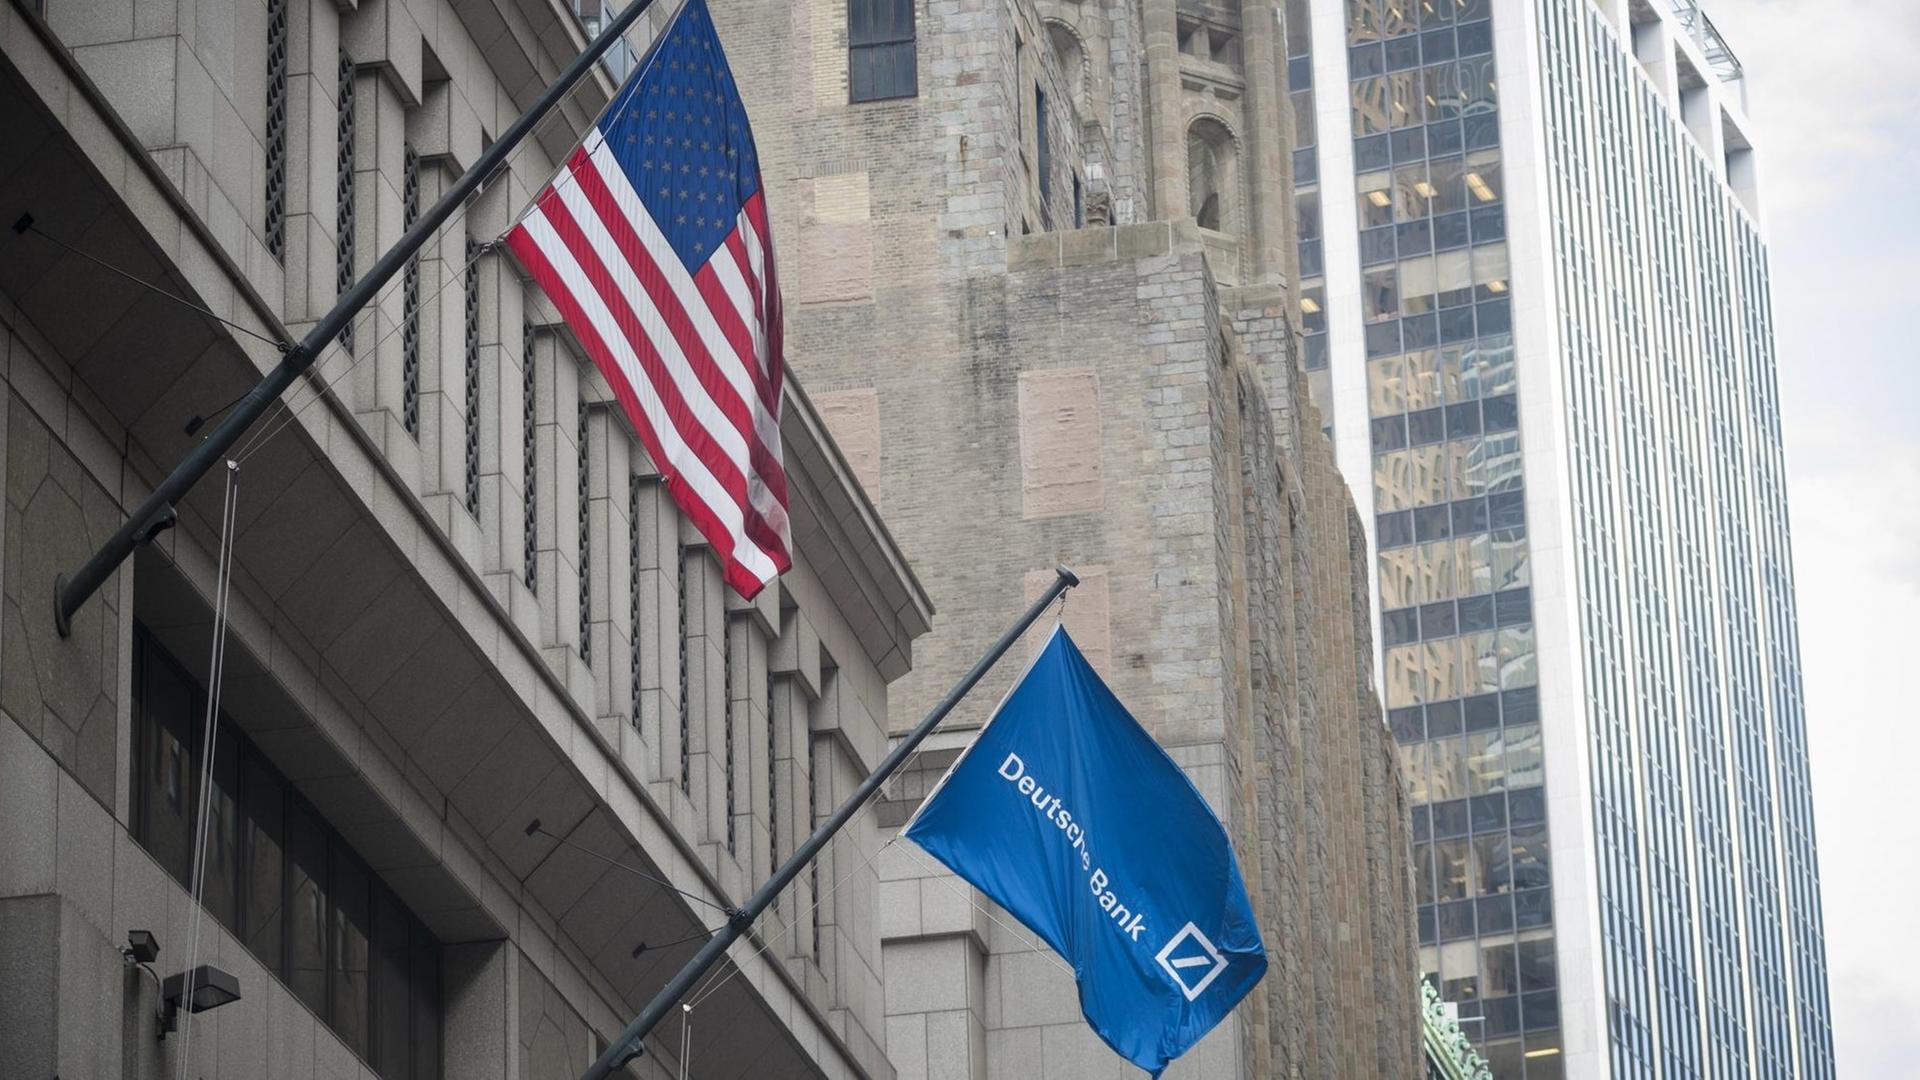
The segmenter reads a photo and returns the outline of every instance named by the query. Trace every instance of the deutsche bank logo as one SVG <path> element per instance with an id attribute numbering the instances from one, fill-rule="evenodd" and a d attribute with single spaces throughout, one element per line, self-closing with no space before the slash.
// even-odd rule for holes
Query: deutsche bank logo
<path id="1" fill-rule="evenodd" d="M 1188 922 L 1161 950 L 1155 959 L 1180 987 L 1188 1001 L 1194 1001 L 1227 966 L 1227 961 L 1209 939 L 1193 923 Z"/>

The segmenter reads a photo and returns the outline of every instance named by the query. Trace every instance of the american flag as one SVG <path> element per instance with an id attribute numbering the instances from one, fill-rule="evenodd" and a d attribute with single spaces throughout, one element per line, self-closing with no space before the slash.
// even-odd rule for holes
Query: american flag
<path id="1" fill-rule="evenodd" d="M 713 546 L 729 585 L 748 599 L 792 564 L 779 424 L 783 380 L 782 317 L 766 203 L 748 118 L 703 0 L 688 0 L 561 170 L 507 235 L 506 243 L 543 289 L 607 380 L 677 504 Z"/>

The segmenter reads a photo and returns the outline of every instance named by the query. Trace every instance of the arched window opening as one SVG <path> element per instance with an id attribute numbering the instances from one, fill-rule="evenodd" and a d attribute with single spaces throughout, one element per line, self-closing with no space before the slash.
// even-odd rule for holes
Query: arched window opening
<path id="1" fill-rule="evenodd" d="M 1222 232 L 1234 232 L 1238 185 L 1237 152 L 1231 134 L 1224 124 L 1212 118 L 1204 117 L 1192 123 L 1188 130 L 1189 213 L 1202 228 Z"/>

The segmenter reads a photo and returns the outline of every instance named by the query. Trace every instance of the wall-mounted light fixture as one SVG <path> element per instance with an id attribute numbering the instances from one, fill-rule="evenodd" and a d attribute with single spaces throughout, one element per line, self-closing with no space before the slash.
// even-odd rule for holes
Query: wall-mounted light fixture
<path id="1" fill-rule="evenodd" d="M 161 1037 L 177 1029 L 178 1013 L 183 1006 L 191 1013 L 198 1014 L 239 1000 L 241 996 L 237 977 L 211 965 L 202 965 L 185 972 L 168 977 L 165 981 L 162 994 L 163 1008 L 160 1027 Z"/>

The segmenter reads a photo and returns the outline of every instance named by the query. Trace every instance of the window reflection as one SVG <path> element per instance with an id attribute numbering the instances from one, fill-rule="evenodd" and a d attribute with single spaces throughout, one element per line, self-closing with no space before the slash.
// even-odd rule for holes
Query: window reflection
<path id="1" fill-rule="evenodd" d="M 1539 786 L 1543 781 L 1543 758 L 1539 725 L 1508 726 L 1504 733 L 1506 748 L 1506 766 L 1510 787 Z"/>
<path id="2" fill-rule="evenodd" d="M 1430 801 L 1438 802 L 1460 798 L 1466 794 L 1466 766 L 1463 739 L 1456 737 L 1431 741 L 1427 745 L 1429 752 L 1429 772 L 1428 795 Z"/>

